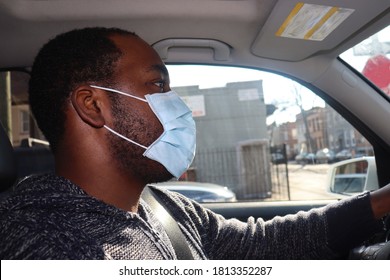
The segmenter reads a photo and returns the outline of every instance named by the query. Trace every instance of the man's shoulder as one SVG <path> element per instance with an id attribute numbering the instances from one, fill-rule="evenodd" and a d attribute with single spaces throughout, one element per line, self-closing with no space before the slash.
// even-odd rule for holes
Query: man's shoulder
<path id="1" fill-rule="evenodd" d="M 30 194 L 31 193 L 53 193 L 51 192 L 59 193 L 63 193 L 84 194 L 84 192 L 77 186 L 69 180 L 65 178 L 52 173 L 43 174 L 35 175 L 28 176 L 22 179 L 16 184 L 14 188 L 14 192 Z"/>
<path id="2" fill-rule="evenodd" d="M 20 182 L 12 193 L 0 202 L 0 253 L 1 259 L 87 259 L 103 258 L 104 256 L 102 252 L 89 235 L 77 226 L 72 220 L 76 213 L 74 213 L 75 205 L 79 203 L 88 205 L 90 199 L 70 184 L 68 188 L 66 180 L 53 176 L 35 176 L 26 179 Z"/>
<path id="3" fill-rule="evenodd" d="M 0 221 L 1 225 L 0 230 L 0 253 L 1 259 L 85 259 L 104 258 L 103 253 L 99 251 L 98 247 L 92 239 L 81 230 L 69 223 L 66 219 L 56 215 L 45 215 L 32 211 L 12 211 L 0 217 Z"/>
<path id="4" fill-rule="evenodd" d="M 66 225 L 67 221 L 70 216 L 75 203 L 77 203 L 77 198 L 89 201 L 88 197 L 85 194 L 77 193 L 77 189 L 69 187 L 68 190 L 59 177 L 58 181 L 55 176 L 31 176 L 18 183 L 11 192 L 1 199 L 0 204 L 0 221 L 4 226 L 7 222 L 14 225 L 19 224 L 31 229 L 43 226 L 47 229 L 62 225 Z"/>

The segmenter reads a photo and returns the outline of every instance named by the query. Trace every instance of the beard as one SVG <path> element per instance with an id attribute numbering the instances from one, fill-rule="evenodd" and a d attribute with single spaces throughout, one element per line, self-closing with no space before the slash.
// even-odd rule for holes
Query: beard
<path id="1" fill-rule="evenodd" d="M 172 174 L 166 170 L 164 166 L 158 162 L 144 156 L 145 149 L 125 140 L 110 132 L 107 133 L 111 153 L 117 165 L 121 172 L 130 173 L 141 180 L 146 184 L 150 183 L 154 183 L 167 181 L 173 178 Z M 162 134 L 162 124 L 154 125 L 144 117 L 142 111 L 138 111 L 130 110 L 121 103 L 120 98 L 113 101 L 112 109 L 114 121 L 113 130 L 142 145 L 148 147 Z"/>

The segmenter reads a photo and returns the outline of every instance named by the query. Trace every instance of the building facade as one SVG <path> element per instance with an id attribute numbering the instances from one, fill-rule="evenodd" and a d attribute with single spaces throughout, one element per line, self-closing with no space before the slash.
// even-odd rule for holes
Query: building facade
<path id="1" fill-rule="evenodd" d="M 289 156 L 291 154 L 291 148 L 294 147 L 294 153 L 315 153 L 319 150 L 327 148 L 337 153 L 343 150 L 348 150 L 353 156 L 358 155 L 373 155 L 372 147 L 368 141 L 348 122 L 330 106 L 326 105 L 323 107 L 315 107 L 296 115 L 296 123 L 282 124 L 277 127 L 272 127 L 273 133 L 271 143 L 275 145 L 279 145 L 285 143 L 290 150 Z M 296 135 L 295 140 L 292 136 Z M 291 137 L 284 137 L 288 135 Z"/>

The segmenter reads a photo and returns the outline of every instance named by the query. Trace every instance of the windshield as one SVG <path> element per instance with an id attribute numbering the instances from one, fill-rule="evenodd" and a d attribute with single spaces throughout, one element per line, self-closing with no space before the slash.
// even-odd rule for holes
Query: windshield
<path id="1" fill-rule="evenodd" d="M 362 74 L 388 96 L 390 96 L 390 25 L 377 33 L 356 45 L 339 56 L 352 67 Z"/>

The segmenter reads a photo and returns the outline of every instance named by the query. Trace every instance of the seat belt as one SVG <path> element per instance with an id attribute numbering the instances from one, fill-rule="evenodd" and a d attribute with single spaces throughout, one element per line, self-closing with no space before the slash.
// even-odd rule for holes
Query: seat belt
<path id="1" fill-rule="evenodd" d="M 193 260 L 194 257 L 184 236 L 177 223 L 173 217 L 164 206 L 164 202 L 155 194 L 153 188 L 146 186 L 142 194 L 142 198 L 149 206 L 152 210 L 154 214 L 162 224 L 170 240 L 175 251 L 176 255 L 179 260 Z"/>

